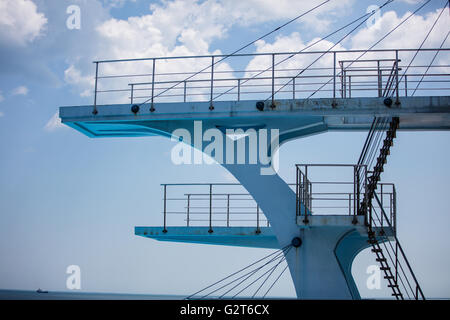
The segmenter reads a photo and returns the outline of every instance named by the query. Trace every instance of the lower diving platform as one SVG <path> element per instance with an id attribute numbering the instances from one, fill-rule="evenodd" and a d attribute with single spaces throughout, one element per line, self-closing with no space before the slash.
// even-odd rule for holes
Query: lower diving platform
<path id="1" fill-rule="evenodd" d="M 270 227 L 262 227 L 258 228 L 252 227 L 215 227 L 211 229 L 208 227 L 188 226 L 176 226 L 164 228 L 163 226 L 135 226 L 135 235 L 159 241 L 188 243 L 245 247 L 276 249 L 281 248 L 275 235 Z M 358 242 L 367 245 L 362 247 L 368 247 L 368 234 L 367 228 L 364 224 L 364 217 L 362 216 L 322 215 L 318 216 L 310 216 L 306 225 L 304 221 L 304 217 L 298 216 L 298 222 L 299 230 L 303 228 L 322 230 L 326 233 L 327 229 L 341 230 L 341 235 L 346 235 L 351 231 L 355 231 L 352 237 L 360 238 Z M 394 228 L 384 227 L 381 233 L 382 228 L 374 227 L 374 231 L 378 234 L 384 234 L 386 240 L 392 240 L 394 235 Z"/>

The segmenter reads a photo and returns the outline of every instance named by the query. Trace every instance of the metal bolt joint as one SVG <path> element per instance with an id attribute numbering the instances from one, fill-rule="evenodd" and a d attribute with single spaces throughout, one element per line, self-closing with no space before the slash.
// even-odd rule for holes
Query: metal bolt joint
<path id="1" fill-rule="evenodd" d="M 296 248 L 300 247 L 302 245 L 302 241 L 300 237 L 294 237 L 291 242 L 292 246 Z"/>

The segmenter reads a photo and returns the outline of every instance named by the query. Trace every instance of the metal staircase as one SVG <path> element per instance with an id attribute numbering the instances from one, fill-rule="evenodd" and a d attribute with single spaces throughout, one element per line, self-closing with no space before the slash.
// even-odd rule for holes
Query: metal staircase
<path id="1" fill-rule="evenodd" d="M 395 217 L 389 217 L 384 210 L 382 202 L 376 192 L 381 174 L 384 170 L 384 166 L 390 153 L 390 149 L 393 145 L 393 141 L 396 137 L 396 131 L 399 126 L 399 117 L 393 117 L 392 119 L 386 118 L 375 118 L 368 135 L 358 162 L 358 167 L 367 166 L 369 175 L 363 199 L 360 205 L 359 214 L 365 214 L 368 231 L 368 242 L 372 247 L 371 251 L 376 255 L 376 261 L 380 264 L 380 269 L 384 274 L 384 278 L 388 281 L 388 286 L 392 291 L 392 296 L 398 300 L 411 299 L 425 299 L 421 288 L 396 235 L 396 226 Z M 387 231 L 394 231 L 394 237 L 387 237 Z M 379 150 L 378 157 L 376 151 Z"/>
<path id="2" fill-rule="evenodd" d="M 371 127 L 358 162 L 359 167 L 366 165 L 369 171 L 367 186 L 361 206 L 361 213 L 365 214 L 373 198 L 375 190 L 377 189 L 381 174 L 384 170 L 384 166 L 387 162 L 387 157 L 390 153 L 390 149 L 393 145 L 393 141 L 396 136 L 396 131 L 399 125 L 399 117 L 394 117 L 390 122 L 388 118 L 375 118 Z M 375 160 L 376 152 L 379 148 L 380 151 L 372 170 L 370 170 Z M 361 180 L 362 173 L 358 171 L 358 176 Z M 384 130 L 386 132 L 383 141 Z"/>
<path id="3" fill-rule="evenodd" d="M 369 225 L 368 226 L 368 241 L 372 247 L 371 251 L 375 253 L 376 257 L 376 261 L 380 264 L 380 269 L 384 274 L 384 278 L 388 281 L 388 286 L 392 291 L 392 296 L 399 300 L 410 299 L 421 300 L 425 300 L 425 297 L 409 262 L 397 237 L 395 231 L 393 237 L 387 237 L 387 232 L 395 229 L 394 220 L 386 215 L 380 200 L 376 192 L 374 192 L 375 205 L 371 205 L 369 209 L 368 216 Z"/>

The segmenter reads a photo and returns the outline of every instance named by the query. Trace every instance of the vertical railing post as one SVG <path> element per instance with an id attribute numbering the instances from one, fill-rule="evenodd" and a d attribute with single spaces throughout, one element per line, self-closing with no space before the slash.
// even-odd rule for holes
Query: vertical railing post
<path id="1" fill-rule="evenodd" d="M 152 82 L 151 99 L 151 105 L 150 112 L 154 112 L 155 111 L 154 104 L 154 95 L 155 77 L 156 59 L 154 58 L 151 60 L 153 61 L 152 66 Z"/>
<path id="2" fill-rule="evenodd" d="M 368 174 L 367 165 L 364 165 L 364 199 L 367 199 L 368 197 Z M 367 210 L 367 204 L 364 204 L 365 210 Z M 365 216 L 367 217 L 367 212 L 364 212 Z M 366 220 L 367 222 L 367 219 Z"/>
<path id="3" fill-rule="evenodd" d="M 211 64 L 211 72 L 210 89 L 210 103 L 209 110 L 213 110 L 214 109 L 213 102 L 213 92 L 214 74 L 214 61 L 215 57 L 213 56 L 210 58 L 212 59 Z"/>
<path id="4" fill-rule="evenodd" d="M 356 216 L 359 212 L 359 203 L 357 203 L 355 202 L 356 198 L 356 175 L 360 173 L 361 167 L 354 166 L 353 181 L 354 188 L 353 189 L 353 201 L 354 213 Z M 358 187 L 359 189 L 359 186 Z"/>
<path id="5" fill-rule="evenodd" d="M 275 94 L 275 54 L 272 54 L 272 96 L 271 107 L 272 109 L 275 108 L 275 102 L 274 104 Z"/>
<path id="6" fill-rule="evenodd" d="M 346 98 L 347 98 L 347 79 L 346 72 L 348 71 L 344 70 L 343 73 L 343 97 Z"/>
<path id="7" fill-rule="evenodd" d="M 96 115 L 98 113 L 97 108 L 97 98 L 98 76 L 99 62 L 95 62 L 96 66 L 95 79 L 94 99 L 94 107 L 93 114 Z"/>
<path id="8" fill-rule="evenodd" d="M 187 96 L 187 81 L 184 81 L 184 89 L 183 102 L 186 102 Z"/>
<path id="9" fill-rule="evenodd" d="M 360 202 L 360 182 L 359 171 L 359 167 L 355 166 L 354 167 L 354 206 L 356 207 Z"/>
<path id="10" fill-rule="evenodd" d="M 405 75 L 405 96 L 407 97 L 408 96 L 408 92 L 407 79 L 407 75 Z"/>
<path id="11" fill-rule="evenodd" d="M 293 100 L 295 100 L 295 94 L 296 88 L 296 84 L 295 81 L 296 83 L 295 79 L 297 78 L 293 77 L 292 82 L 293 80 Z"/>
<path id="12" fill-rule="evenodd" d="M 230 218 L 229 220 L 230 216 L 230 194 L 227 194 L 227 227 L 231 226 L 230 225 Z"/>
<path id="13" fill-rule="evenodd" d="M 208 232 L 211 233 L 213 232 L 212 225 L 212 184 L 209 184 L 209 228 Z"/>
<path id="14" fill-rule="evenodd" d="M 300 215 L 299 208 L 299 169 L 297 165 L 296 168 L 296 215 L 298 216 Z"/>
<path id="15" fill-rule="evenodd" d="M 134 87 L 134 84 L 130 84 L 131 88 L 131 92 L 130 99 L 131 104 L 133 104 Z"/>
<path id="16" fill-rule="evenodd" d="M 238 79 L 238 99 L 236 100 L 240 101 L 240 97 L 241 85 L 241 79 Z"/>
<path id="17" fill-rule="evenodd" d="M 380 68 L 380 62 L 381 61 L 377 60 L 377 66 L 378 82 L 378 97 L 382 97 L 383 96 L 382 89 L 382 74 Z"/>
<path id="18" fill-rule="evenodd" d="M 259 216 L 259 206 L 257 203 L 257 225 L 256 234 L 260 234 L 261 233 L 260 229 Z"/>
<path id="19" fill-rule="evenodd" d="M 395 71 L 396 83 L 396 103 L 397 105 L 400 104 L 399 97 L 399 67 L 398 60 L 399 62 L 398 55 L 398 50 L 395 50 L 396 58 L 395 64 L 396 68 L 395 67 L 396 73 Z"/>
<path id="20" fill-rule="evenodd" d="M 397 214 L 396 197 L 396 190 L 394 185 L 393 188 L 393 216 L 394 234 L 396 235 L 397 218 Z"/>
<path id="21" fill-rule="evenodd" d="M 349 200 L 348 205 L 349 203 L 349 216 L 351 216 L 351 193 L 348 194 L 349 199 L 347 200 Z"/>
<path id="22" fill-rule="evenodd" d="M 349 98 L 353 97 L 352 96 L 351 91 L 352 90 L 351 85 L 352 85 L 351 81 L 351 77 L 349 74 Z"/>
<path id="23" fill-rule="evenodd" d="M 303 184 L 303 194 L 304 192 L 303 198 L 304 210 L 305 220 L 309 220 L 307 218 L 307 194 L 308 184 L 307 186 L 308 180 L 308 166 L 305 166 L 305 172 Z"/>
<path id="24" fill-rule="evenodd" d="M 163 213 L 163 233 L 167 233 L 166 225 L 167 215 L 167 185 L 163 185 L 164 189 L 164 196 Z"/>
<path id="25" fill-rule="evenodd" d="M 343 92 L 344 88 L 343 84 L 344 82 L 343 78 L 344 72 L 344 62 L 340 61 L 342 62 L 339 62 L 341 70 L 340 80 L 341 84 L 341 98 L 344 98 L 344 90 Z"/>
<path id="26" fill-rule="evenodd" d="M 333 55 L 334 64 L 333 67 L 333 103 L 334 105 L 332 106 L 336 106 L 336 53 L 334 50 Z"/>
<path id="27" fill-rule="evenodd" d="M 309 204 L 308 208 L 310 211 L 311 213 L 312 209 L 312 183 L 308 181 L 309 187 L 309 191 L 308 195 L 309 199 Z"/>
<path id="28" fill-rule="evenodd" d="M 190 194 L 188 194 L 187 197 L 187 227 L 189 227 L 190 213 Z"/>
<path id="29" fill-rule="evenodd" d="M 383 212 L 384 208 L 383 201 L 383 184 L 380 184 L 381 199 L 380 203 L 381 209 L 380 208 L 381 222 L 381 227 L 383 227 L 383 219 L 384 221 L 383 216 L 384 216 Z"/>

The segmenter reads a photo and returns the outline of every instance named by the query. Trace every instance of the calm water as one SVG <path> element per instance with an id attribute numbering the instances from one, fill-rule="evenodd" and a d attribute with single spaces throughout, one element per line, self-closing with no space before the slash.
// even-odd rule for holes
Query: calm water
<path id="1" fill-rule="evenodd" d="M 156 295 L 134 294 L 124 294 L 102 293 L 69 292 L 60 292 L 38 293 L 34 291 L 6 290 L 0 290 L 0 300 L 181 300 L 185 298 L 185 296 L 166 295 Z"/>
<path id="2" fill-rule="evenodd" d="M 55 292 L 49 291 L 49 293 L 38 293 L 35 291 L 7 290 L 0 290 L 0 300 L 183 300 L 186 296 L 168 295 L 157 295 L 135 294 L 100 293 L 72 292 Z M 294 298 L 290 297 L 278 297 L 270 299 L 275 299 L 290 300 Z M 450 300 L 449 298 L 432 298 L 428 297 L 429 300 Z M 394 299 L 391 297 L 387 297 L 387 299 Z"/>

